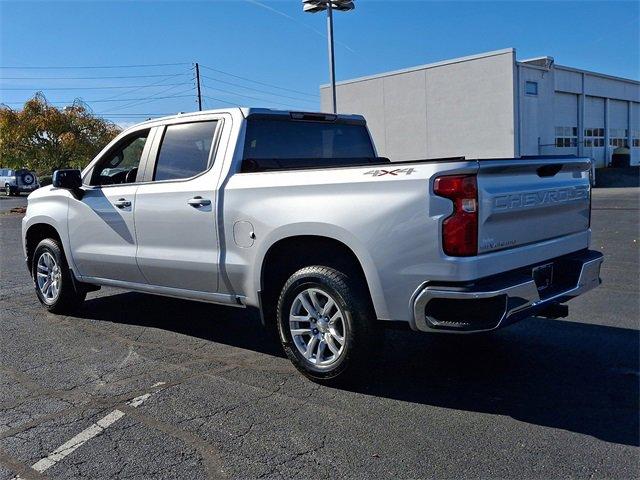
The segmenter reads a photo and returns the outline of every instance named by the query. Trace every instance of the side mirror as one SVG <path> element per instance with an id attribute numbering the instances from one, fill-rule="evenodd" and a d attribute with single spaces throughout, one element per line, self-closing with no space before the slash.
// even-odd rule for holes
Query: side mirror
<path id="1" fill-rule="evenodd" d="M 63 169 L 61 170 L 56 170 L 53 174 L 52 181 L 52 185 L 56 188 L 61 188 L 69 190 L 74 191 L 78 190 L 82 185 L 81 171 L 77 169 Z"/>

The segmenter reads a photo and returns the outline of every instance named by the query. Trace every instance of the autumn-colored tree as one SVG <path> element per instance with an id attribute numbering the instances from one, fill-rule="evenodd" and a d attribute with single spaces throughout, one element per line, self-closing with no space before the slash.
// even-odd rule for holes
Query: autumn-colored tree
<path id="1" fill-rule="evenodd" d="M 0 166 L 14 168 L 26 167 L 41 174 L 48 174 L 57 169 L 67 167 L 82 168 L 111 140 L 121 131 L 118 126 L 92 114 L 83 103 L 79 101 L 70 106 L 60 109 L 49 104 L 42 93 L 37 93 L 34 97 L 26 102 L 22 110 L 14 110 L 5 106 L 0 106 Z"/>

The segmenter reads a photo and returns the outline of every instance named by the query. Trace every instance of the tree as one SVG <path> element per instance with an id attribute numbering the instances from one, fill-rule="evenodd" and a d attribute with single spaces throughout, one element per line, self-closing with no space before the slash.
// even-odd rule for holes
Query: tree
<path id="1" fill-rule="evenodd" d="M 73 105 L 60 109 L 49 104 L 42 93 L 37 93 L 34 97 L 26 102 L 22 110 L 14 110 L 5 106 L 0 106 L 0 165 L 4 167 L 17 168 L 25 167 L 36 171 L 40 174 L 48 174 L 57 169 L 66 167 L 79 168 L 85 167 L 99 151 L 121 131 L 118 126 L 92 114 L 82 102 L 76 101 Z"/>

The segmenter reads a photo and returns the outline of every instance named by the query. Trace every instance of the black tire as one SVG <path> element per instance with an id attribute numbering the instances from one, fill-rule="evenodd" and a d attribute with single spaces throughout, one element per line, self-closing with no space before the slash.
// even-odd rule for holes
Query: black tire
<path id="1" fill-rule="evenodd" d="M 35 292 L 39 300 L 46 309 L 53 313 L 70 313 L 79 307 L 83 302 L 86 296 L 86 291 L 80 288 L 79 284 L 75 284 L 70 271 L 61 245 L 57 239 L 48 238 L 41 241 L 37 246 L 33 255 L 31 269 Z M 38 261 L 46 253 L 51 255 L 59 267 L 59 287 L 57 295 L 54 299 L 46 298 L 38 284 Z"/>
<path id="2" fill-rule="evenodd" d="M 277 309 L 277 324 L 280 341 L 287 356 L 297 369 L 308 378 L 318 383 L 329 384 L 351 383 L 356 379 L 362 380 L 367 377 L 371 370 L 371 353 L 381 345 L 383 330 L 377 325 L 374 311 L 365 285 L 359 275 L 345 273 L 329 267 L 321 266 L 309 266 L 296 271 L 286 282 L 279 297 Z M 318 367 L 306 359 L 295 344 L 289 325 L 289 317 L 293 303 L 298 295 L 311 287 L 330 295 L 342 311 L 345 324 L 343 349 L 334 364 L 324 367 Z"/>
<path id="3" fill-rule="evenodd" d="M 5 192 L 6 196 L 11 196 L 12 194 L 12 190 L 9 185 L 5 185 Z"/>

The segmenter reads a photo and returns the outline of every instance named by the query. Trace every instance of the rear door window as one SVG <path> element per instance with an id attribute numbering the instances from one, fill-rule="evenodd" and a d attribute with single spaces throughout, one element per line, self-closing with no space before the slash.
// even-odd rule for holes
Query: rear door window
<path id="1" fill-rule="evenodd" d="M 186 179 L 197 175 L 209 169 L 213 141 L 218 121 L 206 121 L 202 122 L 167 125 L 158 154 L 153 181 Z"/>

